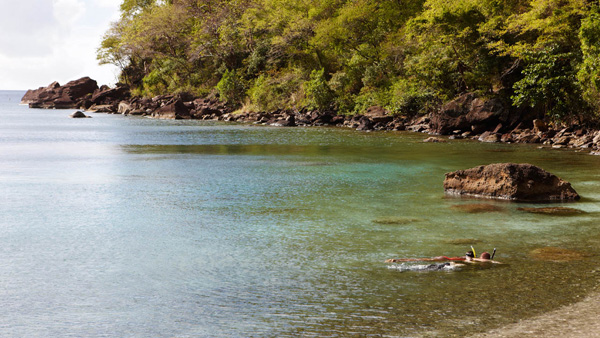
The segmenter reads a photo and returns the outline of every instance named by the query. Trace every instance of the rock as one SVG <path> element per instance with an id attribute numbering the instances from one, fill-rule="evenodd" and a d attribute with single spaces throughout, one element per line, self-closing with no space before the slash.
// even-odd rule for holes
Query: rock
<path id="1" fill-rule="evenodd" d="M 553 144 L 556 145 L 560 145 L 564 146 L 568 144 L 571 139 L 571 137 L 569 136 L 561 136 L 559 137 L 555 137 L 553 140 Z"/>
<path id="2" fill-rule="evenodd" d="M 437 134 L 445 135 L 459 131 L 472 131 L 477 134 L 486 131 L 494 130 L 499 126 L 501 127 L 495 132 L 499 132 L 503 125 L 507 125 L 510 116 L 509 111 L 499 99 L 489 99 L 477 98 L 475 94 L 471 93 L 467 93 L 446 104 L 436 113 L 431 116 L 431 131 Z"/>
<path id="3" fill-rule="evenodd" d="M 597 131 L 593 136 L 593 141 L 591 141 L 595 144 L 600 144 L 600 131 Z"/>
<path id="4" fill-rule="evenodd" d="M 562 207 L 542 207 L 540 208 L 519 208 L 516 210 L 537 214 L 552 215 L 563 216 L 567 216 L 580 215 L 586 213 L 582 210 L 574 208 Z"/>
<path id="5" fill-rule="evenodd" d="M 84 114 L 84 113 L 80 111 L 77 111 L 68 116 L 72 118 L 86 118 L 91 117 Z"/>
<path id="6" fill-rule="evenodd" d="M 29 89 L 21 99 L 21 104 L 30 104 L 36 102 L 40 100 L 40 96 L 47 96 L 47 93 L 53 93 L 59 89 L 61 85 L 57 82 L 53 82 L 46 87 L 41 87 L 37 89 L 33 90 Z"/>
<path id="7" fill-rule="evenodd" d="M 569 183 L 546 171 L 530 164 L 498 163 L 447 173 L 444 182 L 444 189 L 446 193 L 456 195 L 463 195 L 479 197 L 523 201 L 549 202 L 554 201 L 577 201 L 580 197 Z"/>
<path id="8" fill-rule="evenodd" d="M 460 238 L 456 239 L 446 240 L 444 242 L 448 244 L 459 245 L 474 245 L 482 242 L 482 241 L 477 239 L 471 238 Z"/>
<path id="9" fill-rule="evenodd" d="M 534 259 L 546 261 L 563 262 L 578 260 L 581 260 L 589 256 L 581 252 L 576 251 L 562 248 L 554 247 L 543 247 L 531 251 L 530 254 Z"/>
<path id="10" fill-rule="evenodd" d="M 514 142 L 521 143 L 538 143 L 542 140 L 541 139 L 538 135 L 527 129 L 524 130 L 520 129 L 516 129 L 512 131 L 512 138 Z"/>
<path id="11" fill-rule="evenodd" d="M 507 133 L 502 135 L 500 141 L 504 143 L 510 143 L 514 142 L 513 136 L 512 133 Z"/>
<path id="12" fill-rule="evenodd" d="M 593 139 L 593 135 L 589 134 L 574 138 L 569 141 L 569 144 L 575 147 L 582 148 L 587 148 L 591 147 Z"/>
<path id="13" fill-rule="evenodd" d="M 436 137 L 429 137 L 422 141 L 424 142 L 439 143 L 443 143 L 447 142 L 446 140 Z"/>
<path id="14" fill-rule="evenodd" d="M 428 132 L 429 130 L 429 125 L 427 124 L 416 124 L 414 125 L 410 125 L 406 127 L 406 130 L 414 132 L 422 132 L 420 133 Z"/>
<path id="15" fill-rule="evenodd" d="M 98 87 L 96 82 L 88 77 L 85 77 L 80 79 L 69 82 L 63 86 L 56 82 L 51 83 L 48 87 L 41 87 L 35 90 L 28 90 L 22 99 L 22 104 L 28 104 L 32 108 L 59 109 L 71 109 L 78 108 L 86 98 L 90 96 Z"/>
<path id="16" fill-rule="evenodd" d="M 133 116 L 145 115 L 147 112 L 142 109 L 134 109 L 127 114 Z"/>
<path id="17" fill-rule="evenodd" d="M 533 131 L 536 133 L 542 133 L 548 131 L 548 125 L 542 120 L 537 119 L 533 120 Z"/>
<path id="18" fill-rule="evenodd" d="M 172 102 L 160 108 L 156 111 L 152 113 L 152 117 L 163 119 L 186 119 L 190 118 L 190 111 L 184 104 L 181 100 L 177 99 Z"/>
<path id="19" fill-rule="evenodd" d="M 487 131 L 480 136 L 478 140 L 482 142 L 494 143 L 499 142 L 500 142 L 501 138 L 501 136 L 502 135 Z"/>
<path id="20" fill-rule="evenodd" d="M 132 110 L 133 109 L 130 103 L 126 102 L 127 101 L 123 101 L 119 103 L 117 111 L 120 114 L 129 114 Z"/>
<path id="21" fill-rule="evenodd" d="M 359 120 L 359 124 L 357 128 L 356 129 L 360 131 L 366 131 L 373 130 L 373 122 L 370 118 L 366 116 L 361 116 L 363 117 Z"/>
<path id="22" fill-rule="evenodd" d="M 91 98 L 91 103 L 99 105 L 114 104 L 118 102 L 124 101 L 125 99 L 129 98 L 130 94 L 129 89 L 123 86 L 119 86 L 114 88 L 110 88 L 104 85 L 100 89 L 95 90 Z"/>
<path id="23" fill-rule="evenodd" d="M 422 220 L 417 218 L 403 217 L 382 217 L 380 218 L 375 219 L 371 222 L 378 224 L 389 225 L 401 225 L 413 223 L 421 221 Z"/>
<path id="24" fill-rule="evenodd" d="M 290 115 L 285 118 L 286 119 L 280 119 L 273 123 L 270 124 L 274 126 L 288 127 L 292 127 L 296 126 L 295 119 L 296 118 L 292 115 Z"/>
<path id="25" fill-rule="evenodd" d="M 504 211 L 504 208 L 491 204 L 471 203 L 473 204 L 461 204 L 452 206 L 451 208 L 454 209 L 469 213 L 476 213 L 497 212 Z"/>
<path id="26" fill-rule="evenodd" d="M 94 105 L 89 108 L 88 107 L 88 111 L 98 113 L 114 113 L 116 112 L 116 108 L 112 105 Z"/>

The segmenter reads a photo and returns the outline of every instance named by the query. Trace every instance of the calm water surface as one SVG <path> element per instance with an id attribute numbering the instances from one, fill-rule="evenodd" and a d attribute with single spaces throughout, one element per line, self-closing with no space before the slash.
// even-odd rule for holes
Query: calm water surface
<path id="1" fill-rule="evenodd" d="M 351 130 L 324 128 L 280 128 L 187 121 L 164 121 L 95 113 L 91 119 L 69 119 L 70 110 L 31 110 L 17 104 L 23 92 L 0 92 L 0 335 L 36 337 L 58 336 L 217 337 L 380 337 L 459 336 L 488 329 L 573 302 L 594 290 L 600 278 L 600 236 L 598 218 L 600 211 L 600 158 L 571 151 L 545 150 L 532 146 L 488 144 L 466 141 L 441 144 L 422 143 L 425 135 L 406 133 L 363 133 Z M 571 205 L 587 213 L 568 217 L 537 215 L 516 210 L 524 204 L 444 198 L 442 185 L 445 172 L 504 160 L 536 164 L 570 181 L 584 199 Z M 499 249 L 495 259 L 508 263 L 502 267 L 473 267 L 452 271 L 399 271 L 382 262 L 387 258 L 464 254 L 470 244 L 452 244 L 460 239 L 475 239 L 477 251 Z M 531 250 L 549 246 L 589 252 L 590 258 L 568 263 L 539 261 L 531 258 Z M 500 210 L 486 213 L 468 213 L 455 206 L 474 203 L 492 204 Z"/>

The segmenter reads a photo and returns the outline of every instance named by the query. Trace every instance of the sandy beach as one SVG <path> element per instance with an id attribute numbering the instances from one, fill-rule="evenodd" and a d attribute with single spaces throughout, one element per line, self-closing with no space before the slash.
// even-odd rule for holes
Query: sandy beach
<path id="1" fill-rule="evenodd" d="M 600 293 L 596 293 L 587 297 L 582 301 L 536 317 L 520 321 L 517 323 L 474 336 L 471 338 L 479 338 L 536 337 L 557 337 L 566 338 L 575 337 L 579 338 L 586 337 L 600 337 Z"/>

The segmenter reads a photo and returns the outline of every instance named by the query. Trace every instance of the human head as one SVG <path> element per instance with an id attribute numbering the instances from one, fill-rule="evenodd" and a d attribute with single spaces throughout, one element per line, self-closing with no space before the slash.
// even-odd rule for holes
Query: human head
<path id="1" fill-rule="evenodd" d="M 473 251 L 468 251 L 466 254 L 466 259 L 468 260 L 472 260 L 474 258 L 474 254 Z"/>
<path id="2" fill-rule="evenodd" d="M 489 260 L 491 257 L 490 253 L 486 252 L 482 252 L 484 253 L 481 253 L 480 258 L 481 259 Z"/>

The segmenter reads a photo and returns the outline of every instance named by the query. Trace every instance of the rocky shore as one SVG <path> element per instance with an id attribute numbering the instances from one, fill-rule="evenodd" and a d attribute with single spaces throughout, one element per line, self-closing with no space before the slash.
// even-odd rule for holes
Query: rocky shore
<path id="1" fill-rule="evenodd" d="M 96 81 L 87 77 L 67 83 L 63 86 L 55 82 L 46 87 L 28 91 L 22 99 L 22 104 L 27 104 L 32 108 L 57 109 L 80 109 L 89 112 L 144 116 L 162 119 L 189 119 L 212 120 L 259 124 L 285 127 L 306 126 L 334 126 L 351 128 L 362 131 L 409 131 L 426 133 L 432 135 L 445 135 L 449 139 L 474 139 L 483 142 L 520 143 L 532 143 L 554 148 L 574 148 L 587 151 L 596 155 L 600 154 L 600 131 L 593 128 L 575 125 L 563 126 L 546 123 L 541 117 L 531 113 L 510 109 L 509 105 L 496 98 L 482 98 L 472 93 L 467 93 L 441 107 L 438 111 L 427 115 L 413 116 L 393 115 L 381 107 L 373 106 L 360 115 L 340 115 L 330 111 L 326 112 L 306 109 L 294 110 L 279 110 L 271 112 L 240 112 L 216 99 L 200 98 L 185 94 L 171 95 L 163 95 L 151 98 L 132 97 L 127 87 L 121 86 L 110 88 L 106 86 L 98 87 Z M 428 142 L 437 142 L 446 140 L 442 138 L 429 139 Z"/>

